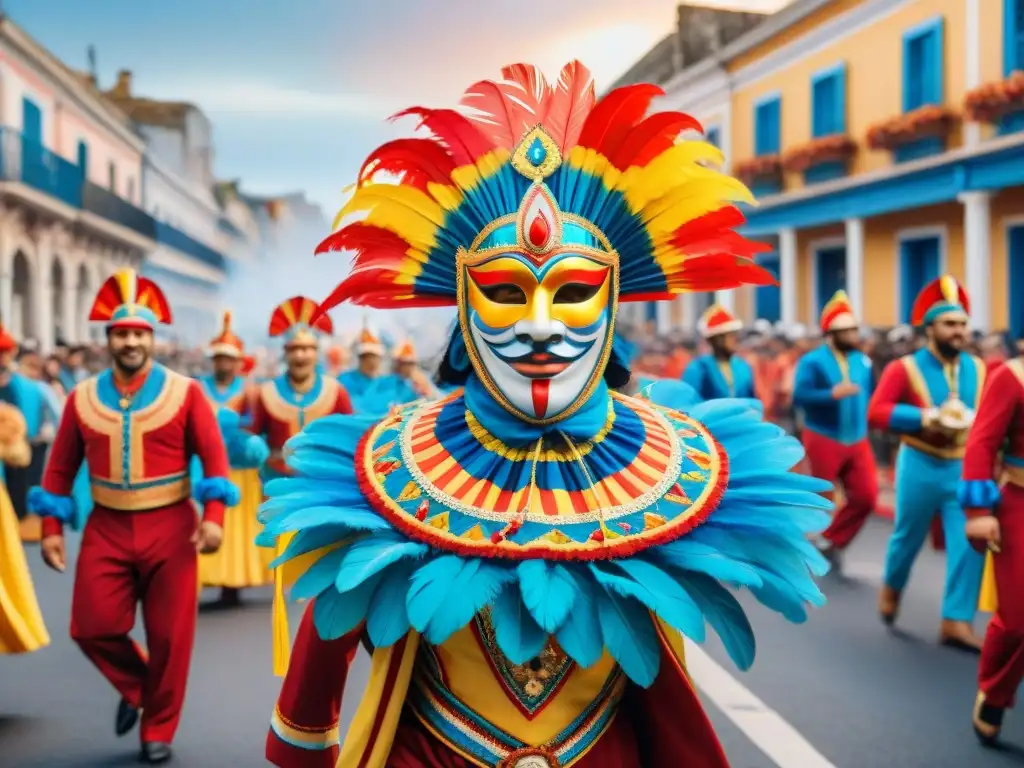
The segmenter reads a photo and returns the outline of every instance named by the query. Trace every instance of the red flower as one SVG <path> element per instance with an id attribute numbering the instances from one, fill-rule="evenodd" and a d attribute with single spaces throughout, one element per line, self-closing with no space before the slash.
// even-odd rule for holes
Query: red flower
<path id="1" fill-rule="evenodd" d="M 943 106 L 927 105 L 907 113 L 899 115 L 870 128 L 867 134 L 867 145 L 873 150 L 889 150 L 922 138 L 933 136 L 945 137 L 951 132 L 959 118 L 955 112 Z"/>
<path id="2" fill-rule="evenodd" d="M 801 173 L 814 166 L 826 162 L 848 160 L 857 150 L 857 143 L 847 135 L 837 134 L 814 139 L 787 152 L 782 159 L 783 168 L 789 172 Z"/>
<path id="3" fill-rule="evenodd" d="M 778 176 L 781 172 L 781 157 L 777 154 L 753 157 L 737 163 L 733 170 L 735 175 L 741 180 L 748 183 L 756 179 L 768 178 Z"/>
<path id="4" fill-rule="evenodd" d="M 967 119 L 974 122 L 996 122 L 1007 114 L 1024 109 L 1024 71 L 1015 71 L 1003 80 L 984 84 L 969 92 L 965 98 L 964 108 Z"/>

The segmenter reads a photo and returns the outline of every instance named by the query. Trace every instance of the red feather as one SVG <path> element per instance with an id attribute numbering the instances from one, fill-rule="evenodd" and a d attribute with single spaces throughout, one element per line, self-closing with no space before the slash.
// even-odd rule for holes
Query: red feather
<path id="1" fill-rule="evenodd" d="M 620 145 L 609 158 L 613 166 L 623 171 L 632 166 L 643 166 L 674 145 L 676 139 L 683 131 L 690 130 L 702 131 L 702 127 L 698 121 L 686 114 L 675 112 L 665 112 L 649 116 L 631 130 L 623 139 Z"/>
<path id="2" fill-rule="evenodd" d="M 649 108 L 651 101 L 657 96 L 665 95 L 663 89 L 658 86 L 649 84 L 636 84 L 615 89 L 598 102 L 587 117 L 578 140 L 578 146 L 594 149 L 607 158 L 615 153 L 626 136 L 642 119 Z"/>
<path id="3" fill-rule="evenodd" d="M 671 242 L 675 245 L 682 247 L 688 242 L 707 237 L 720 231 L 733 229 L 744 224 L 746 220 L 744 215 L 740 209 L 733 205 L 726 205 L 721 208 L 702 215 L 687 222 L 676 229 Z"/>
<path id="4" fill-rule="evenodd" d="M 468 118 L 452 109 L 429 109 L 421 107 L 412 107 L 393 116 L 393 120 L 409 115 L 417 115 L 421 120 L 419 127 L 425 128 L 440 141 L 447 150 L 456 167 L 473 164 L 476 160 L 494 149 L 494 145 Z"/>
<path id="5" fill-rule="evenodd" d="M 359 251 L 371 248 L 377 248 L 403 254 L 410 248 L 410 244 L 400 236 L 388 230 L 363 222 L 354 222 L 333 233 L 323 240 L 315 249 L 315 254 L 320 254 L 331 251 L 341 251 L 346 250 Z"/>
<path id="6" fill-rule="evenodd" d="M 522 98 L 525 107 L 529 108 L 537 118 L 544 116 L 548 103 L 552 97 L 552 90 L 538 66 L 518 63 L 503 68 L 501 72 L 502 78 L 507 81 L 518 84 L 523 91 Z"/>
<path id="7" fill-rule="evenodd" d="M 456 167 L 450 155 L 436 140 L 424 138 L 406 138 L 389 142 L 376 149 L 366 160 L 359 172 L 359 183 L 363 184 L 379 171 L 397 174 L 402 173 L 406 174 L 403 182 L 425 189 L 426 184 L 413 183 L 421 179 L 444 184 L 450 181 L 451 174 Z"/>
<path id="8" fill-rule="evenodd" d="M 522 85 L 517 82 L 507 82 L 499 83 L 488 79 L 474 84 L 463 95 L 460 104 L 475 110 L 476 114 L 469 115 L 469 119 L 496 145 L 512 151 L 525 133 L 537 123 L 538 117 L 532 108 L 525 106 L 527 95 Z"/>
<path id="9" fill-rule="evenodd" d="M 594 106 L 596 95 L 593 78 L 589 70 L 577 60 L 565 65 L 547 103 L 541 122 L 547 132 L 564 154 L 577 145 L 586 121 Z"/>

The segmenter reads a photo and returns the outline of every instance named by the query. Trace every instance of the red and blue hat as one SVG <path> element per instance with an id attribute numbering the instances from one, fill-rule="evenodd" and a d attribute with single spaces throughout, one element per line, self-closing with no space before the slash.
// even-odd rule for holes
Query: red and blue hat
<path id="1" fill-rule="evenodd" d="M 845 291 L 840 290 L 835 293 L 822 310 L 820 317 L 820 329 L 822 333 L 835 332 L 857 328 L 859 324 L 851 303 Z"/>
<path id="2" fill-rule="evenodd" d="M 930 324 L 941 316 L 955 314 L 966 320 L 969 316 L 970 306 L 968 293 L 952 275 L 945 275 L 934 280 L 925 286 L 918 295 L 913 306 L 911 316 L 911 323 L 916 326 L 922 326 Z"/>
<path id="3" fill-rule="evenodd" d="M 98 292 L 89 315 L 90 321 L 105 322 L 108 330 L 116 328 L 131 328 L 153 331 L 158 324 L 170 324 L 172 320 L 171 310 L 163 292 L 152 280 L 138 275 L 134 269 L 124 268 L 108 278 Z"/>
<path id="4" fill-rule="evenodd" d="M 319 346 L 319 334 L 333 334 L 333 324 L 329 316 L 321 312 L 318 303 L 302 295 L 292 297 L 281 303 L 272 313 L 269 329 L 270 337 L 285 336 L 285 348 L 308 346 L 315 347 Z"/>

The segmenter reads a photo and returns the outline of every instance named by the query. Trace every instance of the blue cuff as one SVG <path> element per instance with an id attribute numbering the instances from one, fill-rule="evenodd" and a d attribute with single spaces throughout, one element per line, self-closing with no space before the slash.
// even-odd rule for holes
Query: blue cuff
<path id="1" fill-rule="evenodd" d="M 963 480 L 959 482 L 957 492 L 958 503 L 965 509 L 973 509 L 992 508 L 996 506 L 1000 499 L 1000 490 L 996 483 L 991 480 Z"/>
<path id="2" fill-rule="evenodd" d="M 224 477 L 208 477 L 199 481 L 194 488 L 193 495 L 196 500 L 203 504 L 213 501 L 222 501 L 228 508 L 239 504 L 241 495 L 237 486 Z"/>
<path id="3" fill-rule="evenodd" d="M 51 517 L 67 524 L 73 523 L 76 518 L 76 503 L 72 497 L 53 494 L 38 486 L 33 486 L 29 491 L 27 497 L 27 506 L 29 511 L 43 517 Z"/>
<path id="4" fill-rule="evenodd" d="M 921 409 L 917 407 L 905 404 L 896 404 L 893 408 L 890 416 L 889 425 L 892 430 L 898 433 L 913 433 L 921 430 L 923 414 Z"/>
<path id="5" fill-rule="evenodd" d="M 269 457 L 271 452 L 266 442 L 261 436 L 251 435 L 240 431 L 231 436 L 226 445 L 230 464 L 235 469 L 253 469 L 261 467 Z"/>

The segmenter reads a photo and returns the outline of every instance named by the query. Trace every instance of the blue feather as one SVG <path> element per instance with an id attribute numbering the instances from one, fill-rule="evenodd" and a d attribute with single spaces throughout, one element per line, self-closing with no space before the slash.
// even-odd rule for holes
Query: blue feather
<path id="1" fill-rule="evenodd" d="M 745 465 L 756 466 L 760 472 L 786 472 L 796 466 L 803 460 L 805 453 L 803 446 L 795 439 L 787 434 L 778 438 L 755 442 L 751 441 L 746 446 L 735 451 L 729 452 L 730 465 L 740 466 Z"/>
<path id="2" fill-rule="evenodd" d="M 662 562 L 684 570 L 700 572 L 725 582 L 746 586 L 760 586 L 762 581 L 756 572 L 747 565 L 723 553 L 715 547 L 695 541 L 690 537 L 686 537 L 652 549 L 653 555 Z"/>
<path id="3" fill-rule="evenodd" d="M 347 526 L 327 525 L 298 531 L 291 540 L 282 554 L 274 559 L 270 564 L 269 568 L 275 568 L 294 558 L 341 541 L 354 533 Z M 272 537 L 268 546 L 273 546 L 277 542 Z M 257 540 L 258 544 L 262 537 L 258 536 Z"/>
<path id="4" fill-rule="evenodd" d="M 771 610 L 779 613 L 792 623 L 804 623 L 807 618 L 807 612 L 803 602 L 798 594 L 781 579 L 768 572 L 763 575 L 764 582 L 762 586 L 750 589 L 753 595 L 764 605 Z"/>
<path id="5" fill-rule="evenodd" d="M 548 641 L 549 634 L 536 623 L 524 604 L 520 590 L 515 584 L 509 584 L 497 597 L 491 607 L 491 613 L 497 643 L 504 655 L 514 664 L 524 664 L 540 654 Z"/>
<path id="6" fill-rule="evenodd" d="M 597 602 L 601 633 L 605 646 L 631 680 L 642 687 L 649 687 L 655 680 L 659 669 L 661 647 L 650 613 L 642 604 L 620 595 L 614 590 L 606 588 L 604 596 Z"/>
<path id="7" fill-rule="evenodd" d="M 322 451 L 313 452 L 302 450 L 291 453 L 285 461 L 291 470 L 306 477 L 311 481 L 326 480 L 356 482 L 356 475 L 353 465 L 348 462 L 341 462 L 332 458 L 325 458 Z"/>
<path id="8" fill-rule="evenodd" d="M 763 509 L 768 508 L 782 507 L 787 509 L 793 506 L 808 507 L 823 510 L 831 510 L 834 505 L 832 501 L 825 496 L 800 490 L 776 491 L 767 497 L 762 489 L 745 487 L 729 487 L 726 492 L 728 505 L 739 504 L 749 505 Z"/>
<path id="9" fill-rule="evenodd" d="M 743 468 L 730 463 L 729 487 L 741 487 L 747 489 L 763 489 L 766 495 L 781 491 L 801 491 L 812 494 L 820 494 L 829 492 L 833 490 L 833 485 L 829 482 L 816 477 L 789 472 L 784 473 L 776 472 L 761 472 L 758 467 Z"/>
<path id="10" fill-rule="evenodd" d="M 262 523 L 278 515 L 298 509 L 321 506 L 341 506 L 346 507 L 365 506 L 366 501 L 357 488 L 336 484 L 321 483 L 314 486 L 306 486 L 308 490 L 297 492 L 291 492 L 281 495 L 273 495 L 270 487 L 264 488 L 269 497 L 261 506 L 258 518 Z"/>
<path id="11" fill-rule="evenodd" d="M 290 597 L 294 600 L 309 599 L 314 598 L 332 586 L 337 575 L 338 570 L 347 550 L 345 547 L 341 547 L 322 556 L 301 575 L 290 589 Z"/>
<path id="12" fill-rule="evenodd" d="M 635 599 L 668 623 L 696 641 L 701 642 L 705 639 L 704 619 L 697 605 L 676 580 L 655 565 L 635 557 L 612 561 L 613 565 L 627 575 L 622 576 L 607 570 L 608 566 L 594 565 L 589 566 L 598 583 L 607 591 Z"/>
<path id="13" fill-rule="evenodd" d="M 581 666 L 589 667 L 597 663 L 603 654 L 604 648 L 597 605 L 601 597 L 593 580 L 585 570 L 565 566 L 575 584 L 576 596 L 573 608 L 557 632 L 556 637 L 563 650 Z"/>
<path id="14" fill-rule="evenodd" d="M 577 591 L 575 582 L 571 575 L 563 565 L 539 560 L 526 560 L 518 565 L 519 585 L 524 605 L 528 608 L 536 622 L 548 633 L 554 633 L 563 622 L 573 608 Z"/>
<path id="15" fill-rule="evenodd" d="M 430 642 L 438 646 L 455 632 L 467 625 L 477 612 L 491 603 L 502 588 L 514 578 L 514 570 L 502 564 L 483 561 L 477 558 L 466 560 L 455 555 L 444 555 L 421 567 L 414 573 L 407 603 L 411 625 Z"/>
<path id="16" fill-rule="evenodd" d="M 372 597 L 367 616 L 367 632 L 375 648 L 389 647 L 407 634 L 410 628 L 406 602 L 410 584 L 410 579 L 415 566 L 411 563 L 402 563 L 384 573 Z"/>
<path id="17" fill-rule="evenodd" d="M 742 670 L 748 670 L 755 659 L 756 645 L 755 637 L 748 618 L 740 604 L 730 592 L 712 578 L 698 574 L 688 574 L 681 582 L 694 599 L 715 631 L 733 662 Z"/>
<path id="18" fill-rule="evenodd" d="M 341 594 L 332 588 L 327 590 L 317 597 L 314 606 L 314 623 L 320 636 L 326 640 L 336 639 L 355 629 L 365 620 L 370 600 L 380 580 L 380 573 L 362 584 L 355 590 Z"/>
<path id="19" fill-rule="evenodd" d="M 381 532 L 358 542 L 348 549 L 337 576 L 335 585 L 339 592 L 344 592 L 357 586 L 368 578 L 405 558 L 420 558 L 429 551 L 426 545 L 410 541 L 400 534 L 391 532 Z"/>
<path id="20" fill-rule="evenodd" d="M 265 532 L 276 535 L 305 528 L 326 525 L 344 525 L 354 530 L 373 531 L 391 530 L 389 524 L 377 514 L 368 510 L 328 506 L 320 506 L 301 509 L 274 517 L 265 524 Z"/>

